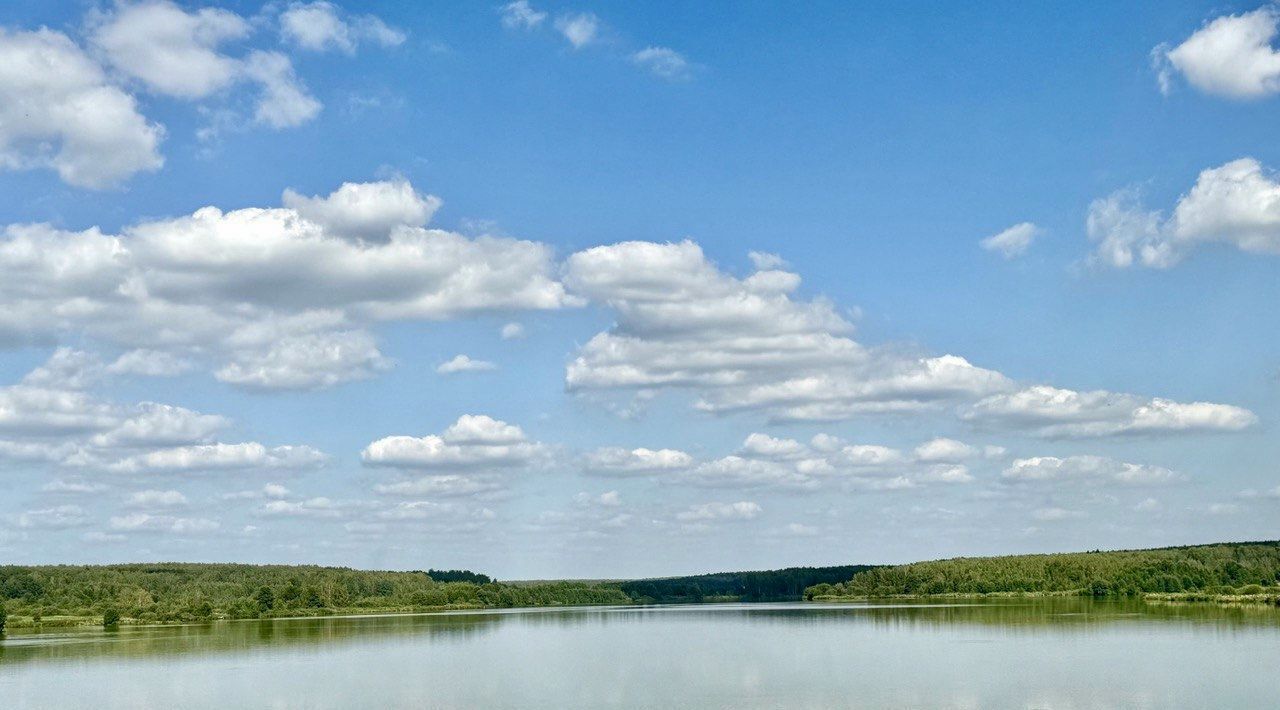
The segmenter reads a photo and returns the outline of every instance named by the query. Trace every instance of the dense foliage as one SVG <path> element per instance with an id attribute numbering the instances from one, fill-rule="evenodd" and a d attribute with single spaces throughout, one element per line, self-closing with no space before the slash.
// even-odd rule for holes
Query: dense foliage
<path id="1" fill-rule="evenodd" d="M 426 574 L 437 582 L 469 582 L 475 584 L 488 584 L 494 581 L 490 576 L 483 574 L 475 573 L 468 570 L 441 570 L 429 569 Z"/>
<path id="2" fill-rule="evenodd" d="M 841 584 L 819 584 L 805 590 L 805 598 L 1008 593 L 1059 593 L 1101 596 L 1155 593 L 1203 592 L 1215 594 L 1245 594 L 1280 584 L 1280 542 L 1253 542 L 1123 551 L 961 558 L 876 568 L 860 572 Z"/>
<path id="3" fill-rule="evenodd" d="M 218 618 L 245 618 L 369 611 L 411 611 L 438 608 L 471 608 L 626 603 L 630 600 L 615 587 L 562 582 L 518 587 L 490 582 L 442 581 L 422 572 L 384 572 L 310 566 L 265 566 L 226 564 L 186 564 L 166 563 L 95 566 L 0 566 L 0 602 L 7 605 L 12 626 L 20 616 L 28 623 L 43 616 L 45 623 L 56 623 L 55 617 L 90 618 L 105 621 L 113 611 L 125 622 L 203 621 Z M 459 571 L 447 573 L 479 580 L 489 580 L 487 576 Z"/>
<path id="4" fill-rule="evenodd" d="M 817 584 L 843 581 L 856 573 L 873 568 L 864 564 L 832 567 L 797 567 L 777 570 L 717 573 L 683 577 L 636 580 L 617 583 L 618 587 L 633 600 L 640 603 L 694 603 L 718 599 L 732 599 L 742 601 L 783 601 L 800 599 L 806 588 Z"/>

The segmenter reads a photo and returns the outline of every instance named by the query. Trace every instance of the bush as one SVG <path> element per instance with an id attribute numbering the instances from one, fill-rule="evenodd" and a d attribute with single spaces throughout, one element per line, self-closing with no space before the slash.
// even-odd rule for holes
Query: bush
<path id="1" fill-rule="evenodd" d="M 110 607 L 104 611 L 102 625 L 107 628 L 118 626 L 120 622 L 120 615 L 117 609 Z"/>

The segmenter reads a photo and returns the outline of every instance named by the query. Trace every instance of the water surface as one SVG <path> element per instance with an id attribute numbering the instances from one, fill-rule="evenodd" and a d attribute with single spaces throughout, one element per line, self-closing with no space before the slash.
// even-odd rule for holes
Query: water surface
<path id="1" fill-rule="evenodd" d="M 382 617 L 226 622 L 192 626 L 12 635 L 0 644 L 0 698 L 20 708 L 171 708 L 469 707 L 806 708 L 1280 708 L 1280 611 L 1055 599 L 948 604 L 754 604 L 518 610 Z"/>

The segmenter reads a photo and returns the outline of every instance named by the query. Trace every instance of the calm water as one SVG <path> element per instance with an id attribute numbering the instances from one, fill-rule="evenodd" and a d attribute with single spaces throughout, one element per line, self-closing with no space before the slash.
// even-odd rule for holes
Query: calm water
<path id="1" fill-rule="evenodd" d="M 543 610 L 312 620 L 283 620 L 8 637 L 0 646 L 0 708 L 172 708 L 568 707 L 825 708 L 1280 708 L 1280 611 L 1090 602 L 1072 599 L 952 605 L 821 605 L 779 604 Z"/>

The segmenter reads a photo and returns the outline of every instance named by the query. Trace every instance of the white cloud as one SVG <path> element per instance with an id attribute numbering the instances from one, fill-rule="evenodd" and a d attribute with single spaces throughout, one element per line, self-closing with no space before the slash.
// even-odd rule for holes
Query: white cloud
<path id="1" fill-rule="evenodd" d="M 125 505 L 129 507 L 149 509 L 179 507 L 187 505 L 188 501 L 185 495 L 178 491 L 172 490 L 144 490 L 132 493 L 125 499 Z"/>
<path id="2" fill-rule="evenodd" d="M 243 65 L 244 75 L 260 84 L 259 96 L 255 109 L 255 121 L 277 129 L 295 127 L 311 120 L 320 113 L 322 105 L 315 97 L 310 95 L 297 77 L 289 58 L 278 52 L 254 50 L 245 58 Z"/>
<path id="3" fill-rule="evenodd" d="M 1242 511 L 1241 506 L 1229 503 L 1214 503 L 1207 506 L 1206 511 L 1212 515 L 1234 515 Z"/>
<path id="4" fill-rule="evenodd" d="M 131 472 L 198 471 L 238 469 L 299 469 L 316 468 L 327 462 L 328 456 L 313 448 L 306 446 L 280 446 L 269 448 L 257 442 L 232 444 L 219 443 L 161 449 L 129 457 L 108 465 L 112 471 Z"/>
<path id="5" fill-rule="evenodd" d="M 125 405 L 108 402 L 71 387 L 85 384 L 70 365 L 97 362 L 80 357 L 78 352 L 60 348 L 47 362 L 27 376 L 46 385 L 37 388 L 26 383 L 0 388 L 0 458 L 57 465 L 70 468 L 132 472 L 213 468 L 262 467 L 300 468 L 321 465 L 328 457 L 309 447 L 282 446 L 271 449 L 255 442 L 236 444 L 215 443 L 216 435 L 231 425 L 223 416 L 205 414 L 181 407 L 152 402 Z M 88 486 L 80 491 L 61 486 L 54 492 L 90 492 Z"/>
<path id="6" fill-rule="evenodd" d="M 1274 6 L 1267 5 L 1251 12 L 1217 17 L 1172 50 L 1165 46 L 1157 47 L 1154 51 L 1162 91 L 1168 93 L 1172 84 L 1171 71 L 1177 71 L 1194 87 L 1206 93 L 1234 99 L 1255 99 L 1280 92 L 1280 53 L 1270 45 L 1276 36 L 1280 13 Z"/>
<path id="7" fill-rule="evenodd" d="M 677 520 L 685 522 L 706 522 L 736 520 L 748 520 L 756 518 L 762 511 L 761 505 L 747 500 L 733 503 L 713 502 L 692 506 L 676 515 Z"/>
<path id="8" fill-rule="evenodd" d="M 592 13 L 563 14 L 555 20 L 555 27 L 565 38 L 575 50 L 597 41 L 600 28 L 599 19 Z"/>
<path id="9" fill-rule="evenodd" d="M 500 331 L 500 337 L 504 340 L 522 339 L 525 335 L 525 329 L 522 324 L 514 322 L 510 322 L 503 325 Z"/>
<path id="10" fill-rule="evenodd" d="M 685 57 L 677 51 L 666 47 L 650 46 L 636 52 L 631 55 L 632 62 L 659 77 L 670 80 L 680 80 L 689 78 L 691 74 L 691 67 Z"/>
<path id="11" fill-rule="evenodd" d="M 144 402 L 122 411 L 123 419 L 113 426 L 93 436 L 89 441 L 94 447 L 107 448 L 179 445 L 208 441 L 217 433 L 231 425 L 228 419 L 218 415 L 206 415 L 185 408 L 149 402 Z"/>
<path id="12" fill-rule="evenodd" d="M 327 198 L 287 198 L 321 223 L 316 223 L 292 208 L 221 210 L 209 206 L 186 217 L 141 222 L 111 236 L 94 229 L 70 233 L 42 225 L 9 225 L 0 237 L 0 343 L 28 343 L 83 336 L 127 348 L 141 348 L 175 355 L 197 351 L 214 360 L 219 379 L 240 386 L 261 389 L 313 389 L 372 376 L 390 366 L 366 328 L 384 321 L 449 319 L 480 312 L 556 308 L 577 304 L 554 277 L 550 248 L 544 244 L 484 236 L 473 239 L 420 226 L 432 203 L 403 182 L 344 185 Z M 390 229 L 382 241 L 351 240 L 352 229 L 370 235 L 373 227 Z M 397 217 L 409 223 L 390 226 Z"/>
<path id="13" fill-rule="evenodd" d="M 110 528 L 117 531 L 183 534 L 201 534 L 215 532 L 221 527 L 217 521 L 203 518 L 188 518 L 142 513 L 110 517 L 109 524 Z"/>
<path id="14" fill-rule="evenodd" d="M 999 253 L 1007 260 L 1023 255 L 1029 249 L 1033 242 L 1042 232 L 1038 226 L 1030 222 L 1022 222 L 981 240 L 980 245 L 985 250 Z"/>
<path id="15" fill-rule="evenodd" d="M 546 457 L 550 452 L 545 445 L 529 440 L 520 428 L 483 415 L 463 415 L 441 435 L 428 435 L 423 437 L 391 436 L 372 442 L 362 452 L 361 457 L 366 465 L 405 468 L 438 469 L 465 468 L 508 469 L 526 467 Z"/>
<path id="16" fill-rule="evenodd" d="M 141 82 L 151 91 L 185 99 L 202 98 L 229 87 L 237 80 L 240 69 L 236 60 L 219 52 L 219 45 L 248 37 L 252 28 L 247 21 L 230 11 L 211 7 L 188 13 L 173 3 L 161 0 L 118 4 L 114 11 L 98 16 L 91 31 L 91 42 L 117 70 Z"/>
<path id="17" fill-rule="evenodd" d="M 613 308 L 618 324 L 583 345 L 565 373 L 570 391 L 649 388 L 689 388 L 700 394 L 696 407 L 714 413 L 761 409 L 777 420 L 837 420 L 863 413 L 911 411 L 1008 389 L 1012 384 L 999 373 L 979 368 L 956 356 L 914 357 L 896 351 L 867 349 L 848 337 L 853 327 L 826 300 L 798 301 L 790 295 L 800 285 L 797 275 L 777 270 L 758 271 L 744 280 L 723 273 L 706 259 L 697 244 L 689 241 L 673 244 L 630 242 L 593 248 L 571 255 L 566 265 L 565 283 L 575 292 Z"/>
<path id="18" fill-rule="evenodd" d="M 1176 264 L 1198 246 L 1217 243 L 1229 245 L 1247 253 L 1280 254 L 1280 182 L 1257 161 L 1251 158 L 1243 158 L 1201 172 L 1191 190 L 1180 198 L 1169 218 L 1143 207 L 1135 190 L 1122 190 L 1091 203 L 1087 221 L 1088 234 L 1098 245 L 1092 259 L 1108 266 L 1123 268 L 1136 264 L 1153 268 L 1167 268 Z"/>
<path id="19" fill-rule="evenodd" d="M 1094 455 L 1077 455 L 1061 458 L 1048 456 L 1016 459 L 1001 473 L 1005 480 L 1020 482 L 1034 482 L 1079 481 L 1136 485 L 1150 485 L 1170 483 L 1183 480 L 1183 476 L 1169 469 L 1153 465 L 1129 463 Z"/>
<path id="20" fill-rule="evenodd" d="M 173 377 L 189 371 L 195 367 L 194 363 L 187 359 L 162 351 L 146 349 L 133 349 L 122 354 L 110 365 L 106 368 L 108 373 L 122 375 L 136 375 L 152 377 Z"/>
<path id="21" fill-rule="evenodd" d="M 981 455 L 981 453 L 977 448 L 953 439 L 943 438 L 935 438 L 917 447 L 913 452 L 917 460 L 927 462 L 956 463 Z"/>
<path id="22" fill-rule="evenodd" d="M 493 362 L 473 359 L 464 354 L 460 354 L 447 361 L 440 364 L 436 367 L 436 372 L 443 375 L 471 372 L 491 371 L 498 368 Z"/>
<path id="23" fill-rule="evenodd" d="M 138 172 L 156 171 L 164 164 L 157 148 L 164 135 L 163 127 L 147 121 L 139 112 L 135 98 L 109 83 L 102 69 L 65 35 L 45 28 L 28 33 L 0 28 L 0 169 L 52 168 L 66 184 L 94 189 L 112 188 Z"/>
<path id="24" fill-rule="evenodd" d="M 502 487 L 493 481 L 476 477 L 453 474 L 420 477 L 416 479 L 374 485 L 374 491 L 382 495 L 406 497 L 461 497 L 493 492 Z"/>
<path id="25" fill-rule="evenodd" d="M 621 496 L 618 491 L 610 491 L 596 495 L 592 495 L 585 492 L 580 492 L 574 496 L 574 501 L 580 505 L 608 507 L 617 507 L 621 505 Z"/>
<path id="26" fill-rule="evenodd" d="M 936 484 L 964 484 L 974 480 L 966 466 L 935 459 L 911 457 L 897 449 L 879 445 L 851 444 L 831 435 L 819 434 L 807 445 L 788 439 L 779 439 L 756 433 L 747 437 L 738 453 L 699 463 L 684 473 L 671 474 L 666 480 L 705 487 L 750 488 L 777 488 L 812 491 L 835 486 L 864 490 L 890 490 L 914 488 Z M 925 444 L 919 449 L 927 452 L 938 447 Z"/>
<path id="27" fill-rule="evenodd" d="M 507 29 L 533 30 L 540 26 L 546 19 L 547 13 L 534 9 L 527 0 L 517 0 L 503 6 L 501 10 L 501 22 Z"/>
<path id="28" fill-rule="evenodd" d="M 810 537 L 818 535 L 820 531 L 817 527 L 800 523 L 789 523 L 781 530 L 787 535 L 801 537 Z"/>
<path id="29" fill-rule="evenodd" d="M 620 447 L 604 447 L 589 453 L 583 457 L 584 468 L 592 472 L 613 475 L 646 475 L 668 471 L 685 469 L 693 464 L 693 457 L 682 451 L 671 449 L 655 449 L 642 448 L 628 449 Z"/>
<path id="30" fill-rule="evenodd" d="M 406 37 L 403 31 L 388 26 L 378 17 L 371 15 L 348 17 L 334 4 L 321 0 L 310 3 L 293 2 L 280 16 L 281 36 L 286 41 L 308 50 L 316 51 L 336 50 L 353 55 L 361 42 L 368 41 L 384 47 L 394 47 L 403 43 Z"/>
<path id="31" fill-rule="evenodd" d="M 392 231 L 401 226 L 424 227 L 443 203 L 438 197 L 418 193 L 407 180 L 396 180 L 367 183 L 344 182 L 339 188 L 327 196 L 304 196 L 292 190 L 285 190 L 282 199 L 283 206 L 296 212 L 301 217 L 321 227 L 331 234 L 349 238 L 380 242 L 388 242 Z"/>
<path id="32" fill-rule="evenodd" d="M 118 4 L 113 11 L 97 14 L 91 21 L 91 42 L 110 65 L 123 74 L 139 82 L 149 91 L 188 100 L 203 99 L 246 81 L 256 84 L 260 95 L 255 108 L 255 121 L 276 128 L 297 126 L 314 118 L 320 111 L 321 103 L 309 94 L 296 76 L 290 59 L 277 51 L 250 50 L 242 59 L 220 52 L 221 45 L 248 37 L 252 30 L 252 24 L 231 11 L 208 7 L 189 13 L 168 0 L 150 0 L 145 2 Z"/>
<path id="33" fill-rule="evenodd" d="M 40 490 L 47 493 L 64 494 L 73 494 L 77 495 L 95 493 L 101 492 L 107 490 L 107 486 L 100 483 L 91 482 L 80 480 L 74 480 L 56 479 L 43 485 Z"/>
<path id="34" fill-rule="evenodd" d="M 1257 418 L 1250 410 L 1230 405 L 1204 402 L 1182 403 L 1160 398 L 1146 398 L 1135 395 L 1100 391 L 1080 392 L 1041 385 L 1029 387 L 1013 393 L 993 395 L 977 402 L 963 413 L 964 418 L 977 422 L 1031 429 L 1040 435 L 1054 437 L 1080 437 L 1166 433 L 1188 431 L 1238 431 L 1256 424 Z"/>
<path id="35" fill-rule="evenodd" d="M 81 526 L 88 523 L 88 517 L 86 513 L 81 507 L 74 505 L 61 505 L 53 507 L 22 512 L 9 516 L 10 523 L 15 527 L 23 529 L 63 529 Z"/>
<path id="36" fill-rule="evenodd" d="M 325 333 L 313 333 L 283 338 L 269 345 L 265 351 L 250 349 L 232 353 L 232 360 L 214 373 L 219 381 L 249 389 L 270 390 L 311 390 L 328 388 L 342 383 L 372 378 L 377 374 L 391 368 L 392 364 L 379 350 L 373 336 L 363 330 Z"/>
<path id="37" fill-rule="evenodd" d="M 1154 498 L 1148 497 L 1134 505 L 1132 509 L 1136 512 L 1157 512 L 1163 509 L 1163 506 L 1160 501 Z"/>
<path id="38" fill-rule="evenodd" d="M 272 500 L 262 505 L 258 510 L 260 514 L 268 516 L 295 517 L 339 517 L 343 514 L 338 504 L 326 497 L 316 497 L 300 501 Z"/>

